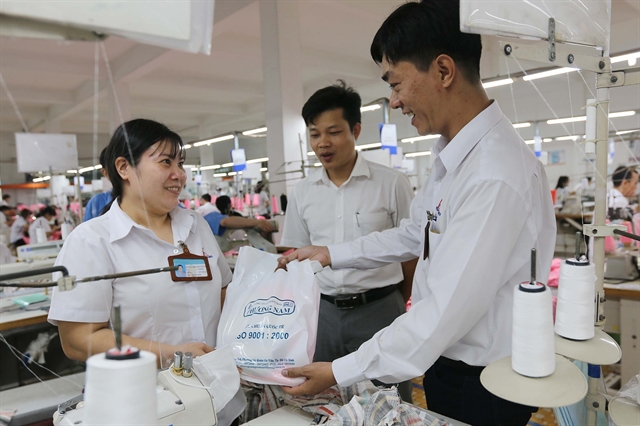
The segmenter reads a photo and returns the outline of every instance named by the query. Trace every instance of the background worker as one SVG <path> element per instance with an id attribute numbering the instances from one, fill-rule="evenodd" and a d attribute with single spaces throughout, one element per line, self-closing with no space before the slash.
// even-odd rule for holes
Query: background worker
<path id="1" fill-rule="evenodd" d="M 109 204 L 112 198 L 110 190 L 93 196 L 86 205 L 84 219 L 86 221 L 99 216 L 103 213 L 103 209 Z M 100 156 L 101 172 L 102 176 L 108 180 L 109 180 L 109 174 L 106 162 L 106 147 L 101 152 Z"/>
<path id="2" fill-rule="evenodd" d="M 298 248 L 312 244 L 325 245 L 355 240 L 361 236 L 398 226 L 401 220 L 409 217 L 413 192 L 407 177 L 401 172 L 366 160 L 355 148 L 361 129 L 361 99 L 357 92 L 342 82 L 316 91 L 303 106 L 302 115 L 309 131 L 311 147 L 322 164 L 322 168 L 313 172 L 295 186 L 289 198 L 281 245 Z M 400 285 L 408 296 L 417 259 L 408 261 L 403 276 L 403 268 L 399 262 L 368 270 L 337 271 L 326 269 L 317 275 L 321 297 L 314 361 L 332 361 L 357 350 L 359 346 L 407 310 Z M 411 401 L 411 382 L 406 381 L 399 387 L 403 400 Z"/>
<path id="3" fill-rule="evenodd" d="M 263 232 L 268 233 L 273 231 L 273 226 L 270 221 L 251 218 L 246 218 L 239 215 L 232 214 L 231 205 L 231 199 L 227 196 L 219 196 L 216 200 L 216 204 L 217 210 L 206 215 L 204 218 L 209 225 L 214 235 L 221 236 L 225 233 L 227 228 L 231 229 L 256 228 Z"/>
<path id="4" fill-rule="evenodd" d="M 270 210 L 270 204 L 269 195 L 266 189 L 264 181 L 259 181 L 255 188 L 255 192 L 259 197 L 259 201 L 257 210 L 257 214 L 266 218 L 267 219 L 271 219 Z"/>
<path id="5" fill-rule="evenodd" d="M 639 179 L 639 175 L 634 167 L 623 166 L 619 166 L 612 175 L 612 180 L 613 186 L 610 190 L 607 197 L 607 202 L 608 208 L 618 209 L 619 208 L 625 209 L 630 207 L 629 198 L 635 196 Z"/>
<path id="6" fill-rule="evenodd" d="M 27 209 L 22 209 L 17 216 L 11 226 L 9 242 L 10 242 L 10 247 L 15 250 L 18 247 L 27 244 L 24 239 L 26 233 L 28 236 L 29 224 L 28 220 L 31 215 L 31 211 Z"/>
<path id="7" fill-rule="evenodd" d="M 58 225 L 51 226 L 51 222 L 56 216 L 56 212 L 54 208 L 50 206 L 45 206 L 39 213 L 37 217 L 31 224 L 29 227 L 29 237 L 31 242 L 33 243 L 37 242 L 37 229 L 44 229 L 47 238 L 51 237 L 53 233 L 59 229 Z"/>
<path id="8" fill-rule="evenodd" d="M 211 204 L 211 198 L 210 194 L 203 194 L 200 199 L 201 205 L 195 211 L 203 216 L 205 216 L 210 213 L 215 212 L 219 212 L 218 208 L 215 205 Z"/>
<path id="9" fill-rule="evenodd" d="M 495 102 L 488 98 L 480 79 L 481 36 L 460 32 L 459 0 L 427 0 L 403 4 L 387 18 L 375 36 L 371 49 L 373 59 L 381 65 L 383 78 L 391 87 L 390 106 L 411 117 L 411 123 L 420 135 L 441 134 L 432 151 L 433 171 L 411 204 L 411 219 L 403 221 L 399 227 L 365 236 L 353 242 L 323 247 L 306 247 L 284 258 L 281 262 L 309 258 L 338 269 L 349 268 L 367 269 L 419 256 L 412 294 L 414 304 L 410 310 L 361 346 L 356 352 L 329 363 L 318 363 L 282 371 L 288 377 L 308 377 L 302 385 L 287 389 L 292 394 L 314 394 L 336 383 L 347 386 L 366 379 L 403 380 L 426 374 L 423 383 L 429 409 L 472 425 L 526 425 L 536 408 L 513 403 L 493 395 L 482 386 L 479 377 L 484 367 L 511 354 L 514 287 L 530 278 L 530 251 L 534 247 L 538 252 L 537 275 L 544 276 L 549 273 L 556 237 L 556 222 L 546 174 L 542 165 Z"/>

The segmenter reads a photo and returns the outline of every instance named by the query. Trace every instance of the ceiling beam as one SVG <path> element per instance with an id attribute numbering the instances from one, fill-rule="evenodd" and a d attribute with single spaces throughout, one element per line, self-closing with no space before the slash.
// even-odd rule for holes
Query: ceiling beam
<path id="1" fill-rule="evenodd" d="M 234 115 L 243 114 L 245 109 L 240 106 L 225 104 L 223 105 L 215 101 L 207 102 L 196 102 L 184 99 L 180 100 L 175 98 L 170 100 L 153 98 L 136 98 L 131 100 L 131 105 L 132 109 L 137 110 L 141 109 L 148 110 L 180 111 L 192 113 L 196 113 L 222 115 Z"/>
<path id="2" fill-rule="evenodd" d="M 264 92 L 262 82 L 242 81 L 216 77 L 212 78 L 189 76 L 184 73 L 163 72 L 161 77 L 147 78 L 138 84 L 137 88 L 152 88 L 156 86 L 164 88 L 173 87 L 177 89 L 182 88 L 197 88 L 205 93 L 209 91 L 247 94 L 258 95 L 263 95 Z"/>
<path id="3" fill-rule="evenodd" d="M 84 77 L 89 78 L 93 77 L 94 69 L 93 57 L 90 61 L 85 59 L 69 57 L 65 57 L 63 61 L 59 56 L 39 53 L 35 55 L 30 52 L 25 52 L 7 49 L 2 49 L 2 66 L 3 70 L 9 70 L 48 75 L 54 74 L 68 76 Z"/>
<path id="4" fill-rule="evenodd" d="M 380 78 L 380 71 L 378 66 L 371 60 L 366 60 L 358 59 L 348 56 L 331 53 L 316 49 L 302 48 L 301 51 L 302 54 L 301 63 L 303 69 L 316 68 L 323 70 L 330 70 L 341 74 L 347 79 L 353 77 L 367 79 L 376 78 Z"/>
<path id="5" fill-rule="evenodd" d="M 11 93 L 14 99 L 18 102 L 25 102 L 43 104 L 69 104 L 73 103 L 73 95 L 71 91 L 67 90 L 39 89 L 20 87 L 13 87 Z"/>
<path id="6" fill-rule="evenodd" d="M 140 45 L 136 45 L 110 63 L 114 83 L 121 82 L 129 82 L 139 78 L 152 71 L 167 60 L 171 54 L 171 50 L 152 46 Z M 74 91 L 72 104 L 68 106 L 55 105 L 50 108 L 47 120 L 51 122 L 59 121 L 69 117 L 91 105 L 93 101 L 94 93 L 94 80 L 90 79 L 81 84 L 79 88 Z M 98 96 L 99 98 L 105 95 L 107 90 L 111 90 L 110 83 L 107 79 L 100 79 L 98 86 Z M 41 120 L 31 131 L 35 132 L 44 130 L 45 122 Z"/>

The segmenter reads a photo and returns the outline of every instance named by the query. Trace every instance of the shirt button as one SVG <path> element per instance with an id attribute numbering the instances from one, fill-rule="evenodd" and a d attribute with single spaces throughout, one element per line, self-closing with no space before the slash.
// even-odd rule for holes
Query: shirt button
<path id="1" fill-rule="evenodd" d="M 173 250 L 174 254 L 178 254 L 179 252 L 179 250 L 177 249 L 175 249 Z"/>
<path id="2" fill-rule="evenodd" d="M 339 215 L 338 214 L 338 218 L 341 218 L 343 216 Z"/>
<path id="3" fill-rule="evenodd" d="M 192 312 L 193 315 L 197 315 L 199 314 L 199 310 L 197 309 L 193 309 Z"/>
<path id="4" fill-rule="evenodd" d="M 343 293 L 343 290 L 340 288 L 338 288 L 337 291 L 339 293 Z"/>

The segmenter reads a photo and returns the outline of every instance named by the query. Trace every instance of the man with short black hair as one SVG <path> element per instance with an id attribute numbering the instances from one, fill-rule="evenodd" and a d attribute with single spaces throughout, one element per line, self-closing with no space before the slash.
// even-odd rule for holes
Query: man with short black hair
<path id="1" fill-rule="evenodd" d="M 210 203 L 212 199 L 209 193 L 202 195 L 200 200 L 201 204 L 196 210 L 196 212 L 204 216 L 205 216 L 210 213 L 215 212 L 219 212 L 219 209 L 214 205 Z"/>
<path id="2" fill-rule="evenodd" d="M 323 167 L 313 172 L 295 186 L 289 197 L 281 245 L 298 248 L 311 244 L 326 245 L 355 240 L 361 236 L 399 226 L 401 220 L 408 218 L 413 192 L 406 176 L 399 171 L 368 161 L 355 148 L 361 129 L 361 99 L 357 92 L 340 80 L 339 84 L 326 87 L 315 92 L 303 106 L 302 115 L 309 131 L 310 145 Z M 321 293 L 317 338 L 314 361 L 332 361 L 355 351 L 378 331 L 387 326 L 406 311 L 405 303 L 410 294 L 412 277 L 417 258 L 403 264 L 397 262 L 369 270 L 334 271 L 327 269 L 316 275 Z M 398 386 L 403 400 L 411 401 L 411 382 L 407 380 Z"/>
<path id="3" fill-rule="evenodd" d="M 628 198 L 635 195 L 639 179 L 639 175 L 635 168 L 630 166 L 619 166 L 612 175 L 613 188 L 609 192 L 608 197 L 608 208 L 618 209 L 619 208 L 628 208 L 630 204 Z"/>
<path id="4" fill-rule="evenodd" d="M 1 200 L 0 205 L 9 207 L 10 205 L 11 194 L 4 194 L 2 197 L 2 202 Z"/>
<path id="5" fill-rule="evenodd" d="M 472 425 L 526 425 L 536 408 L 512 403 L 489 393 L 480 382 L 480 374 L 485 366 L 511 355 L 514 287 L 530 279 L 532 247 L 538 251 L 537 276 L 545 276 L 549 273 L 556 237 L 556 223 L 547 177 L 542 165 L 512 126 L 495 101 L 489 99 L 480 82 L 481 37 L 460 32 L 459 0 L 425 0 L 403 4 L 389 16 L 378 31 L 371 46 L 372 57 L 382 68 L 383 80 L 391 86 L 390 106 L 408 115 L 420 135 L 441 134 L 432 150 L 433 166 L 431 174 L 412 202 L 410 220 L 403 221 L 400 227 L 368 235 L 350 243 L 302 248 L 280 260 L 282 264 L 295 259 L 313 259 L 335 269 L 348 268 L 366 269 L 419 256 L 412 293 L 414 304 L 410 310 L 361 346 L 356 352 L 329 363 L 318 363 L 282 371 L 288 377 L 308 377 L 302 385 L 287 389 L 292 394 L 314 394 L 336 383 L 347 386 L 366 379 L 401 380 L 418 376 L 426 371 L 423 383 L 429 409 Z"/>

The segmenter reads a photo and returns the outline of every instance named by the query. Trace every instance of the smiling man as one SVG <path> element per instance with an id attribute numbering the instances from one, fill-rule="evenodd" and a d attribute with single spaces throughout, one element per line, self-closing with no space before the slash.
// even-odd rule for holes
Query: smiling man
<path id="1" fill-rule="evenodd" d="M 401 220 L 409 217 L 409 210 L 413 193 L 408 179 L 401 172 L 366 160 L 354 149 L 361 130 L 361 100 L 359 94 L 342 82 L 323 88 L 312 95 L 303 107 L 302 114 L 309 131 L 311 147 L 322 164 L 321 168 L 296 185 L 290 197 L 285 219 L 282 245 L 299 248 L 310 244 L 325 245 L 352 241 L 361 236 L 398 226 Z M 353 352 L 363 343 L 406 311 L 403 293 L 408 299 L 416 259 L 403 264 L 396 262 L 369 270 L 334 271 L 327 268 L 317 275 L 321 296 L 317 341 L 314 361 L 331 361 Z M 411 401 L 411 383 L 406 381 L 399 386 L 404 400 Z"/>
<path id="2" fill-rule="evenodd" d="M 330 363 L 318 363 L 283 371 L 286 376 L 309 378 L 301 386 L 285 389 L 292 394 L 314 394 L 336 383 L 347 386 L 366 379 L 377 379 L 387 382 L 425 375 L 424 386 L 429 409 L 473 425 L 526 425 L 535 408 L 512 403 L 491 394 L 481 386 L 479 376 L 485 366 L 511 354 L 511 334 L 514 287 L 530 277 L 530 249 L 538 251 L 537 276 L 546 276 L 549 272 L 555 241 L 555 217 L 547 178 L 543 167 L 515 130 L 496 102 L 487 97 L 480 80 L 481 37 L 477 35 L 460 33 L 459 2 L 455 0 L 425 0 L 402 5 L 388 17 L 377 33 L 371 47 L 372 58 L 381 65 L 383 78 L 391 87 L 390 105 L 412 117 L 411 122 L 421 135 L 439 133 L 441 137 L 432 149 L 434 160 L 432 172 L 411 204 L 411 219 L 403 221 L 400 227 L 365 236 L 350 243 L 305 247 L 280 260 L 283 264 L 294 259 L 315 259 L 337 271 L 343 268 L 369 269 L 419 256 L 412 292 L 414 305 L 410 311 L 379 332 L 355 352 Z"/>

